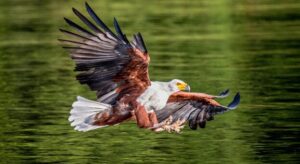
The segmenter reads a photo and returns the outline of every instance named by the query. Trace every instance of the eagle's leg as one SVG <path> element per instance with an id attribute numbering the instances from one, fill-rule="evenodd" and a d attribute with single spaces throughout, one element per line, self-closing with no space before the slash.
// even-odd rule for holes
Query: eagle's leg
<path id="1" fill-rule="evenodd" d="M 147 113 L 147 112 L 144 106 L 137 104 L 135 105 L 137 105 L 134 111 L 135 116 L 137 123 L 137 125 L 141 128 L 148 128 L 154 131 L 158 131 L 157 132 L 166 130 L 167 131 L 169 132 L 174 131 L 179 132 L 182 127 L 177 125 L 176 123 L 180 123 L 178 121 L 175 123 L 171 124 L 173 119 L 171 115 L 168 119 L 160 123 L 158 123 L 158 120 L 156 115 L 155 112 L 153 112 Z"/>
<path id="2" fill-rule="evenodd" d="M 147 114 L 149 115 L 148 116 L 152 125 L 153 126 L 157 124 L 158 124 L 158 120 L 155 112 L 151 112 Z"/>
<path id="3" fill-rule="evenodd" d="M 170 123 L 167 122 L 169 121 L 161 122 L 163 123 L 158 123 L 158 120 L 155 112 L 154 111 L 149 113 L 148 114 L 148 115 L 152 125 L 150 129 L 154 131 L 158 132 L 166 130 L 167 129 L 162 128 L 165 126 Z"/>
<path id="4" fill-rule="evenodd" d="M 144 106 L 140 105 L 137 105 L 136 109 L 135 110 L 135 114 L 137 122 L 137 125 L 141 128 L 147 128 L 152 127 L 152 124 L 148 115 L 148 114 L 145 109 Z"/>
<path id="5" fill-rule="evenodd" d="M 155 112 L 153 112 L 147 113 L 146 109 L 143 106 L 139 105 L 138 105 L 135 111 L 135 119 L 136 117 L 137 125 L 141 128 L 148 128 L 154 131 L 158 131 L 157 132 L 166 130 L 169 131 L 168 129 L 172 129 L 170 128 L 166 128 L 169 127 L 171 122 L 172 122 L 172 118 L 171 117 L 167 120 L 163 122 L 159 123 L 158 122 L 157 116 L 156 116 Z"/>

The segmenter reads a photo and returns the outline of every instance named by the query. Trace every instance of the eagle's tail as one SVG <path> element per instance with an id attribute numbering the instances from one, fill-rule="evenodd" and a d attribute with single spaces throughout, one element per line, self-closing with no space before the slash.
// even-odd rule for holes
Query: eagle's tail
<path id="1" fill-rule="evenodd" d="M 100 126 L 94 125 L 94 117 L 98 114 L 102 112 L 111 110 L 112 108 L 112 106 L 108 104 L 101 103 L 83 98 L 83 97 L 78 96 L 77 99 L 72 105 L 73 108 L 71 109 L 69 119 L 68 119 L 70 122 L 72 124 L 70 125 L 76 127 L 73 129 L 80 131 L 88 131 L 107 126 L 108 125 Z"/>

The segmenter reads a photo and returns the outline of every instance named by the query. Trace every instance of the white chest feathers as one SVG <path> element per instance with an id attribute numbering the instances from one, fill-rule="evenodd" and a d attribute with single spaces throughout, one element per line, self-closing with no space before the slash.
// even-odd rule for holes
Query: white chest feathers
<path id="1" fill-rule="evenodd" d="M 146 108 L 147 112 L 151 112 L 154 110 L 159 110 L 163 108 L 166 104 L 169 97 L 173 92 L 167 90 L 163 83 L 161 82 L 152 82 L 150 86 L 146 89 L 144 93 L 143 93 L 138 97 L 137 102 L 144 106 Z"/>

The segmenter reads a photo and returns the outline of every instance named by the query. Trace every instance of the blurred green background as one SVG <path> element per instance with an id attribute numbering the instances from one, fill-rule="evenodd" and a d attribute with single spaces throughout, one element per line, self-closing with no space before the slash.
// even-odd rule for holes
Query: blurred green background
<path id="1" fill-rule="evenodd" d="M 203 129 L 195 131 L 185 128 L 182 134 L 154 133 L 148 130 L 138 129 L 133 121 L 116 126 L 84 133 L 73 131 L 67 120 L 71 104 L 77 95 L 95 99 L 95 93 L 89 91 L 86 86 L 82 86 L 75 80 L 74 65 L 67 53 L 62 49 L 57 40 L 64 37 L 57 29 L 62 28 L 70 29 L 63 20 L 65 16 L 79 22 L 72 12 L 70 7 L 74 7 L 85 13 L 83 0 L 0 0 L 0 152 L 0 163 L 203 163 L 299 163 L 299 159 L 300 73 L 300 2 L 295 0 L 199 0 L 146 1 L 101 0 L 87 1 L 111 28 L 113 17 L 117 17 L 123 30 L 129 38 L 134 32 L 142 32 L 151 56 L 150 74 L 151 80 L 169 80 L 175 78 L 181 79 L 189 83 L 193 91 L 215 94 L 229 87 L 234 92 L 240 91 L 242 96 L 241 104 L 237 110 L 218 116 Z M 226 105 L 231 98 L 220 101 Z"/>

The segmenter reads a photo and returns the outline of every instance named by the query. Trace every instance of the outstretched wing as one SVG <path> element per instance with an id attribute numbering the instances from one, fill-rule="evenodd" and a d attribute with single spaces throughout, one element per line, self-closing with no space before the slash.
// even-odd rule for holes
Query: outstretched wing
<path id="1" fill-rule="evenodd" d="M 111 31 L 95 13 L 90 6 L 86 2 L 86 10 L 94 22 L 91 21 L 77 10 L 73 8 L 74 13 L 89 29 L 89 31 L 65 17 L 65 21 L 72 27 L 80 33 L 77 33 L 61 29 L 60 30 L 64 33 L 75 38 L 71 40 L 63 39 L 58 39 L 65 45 L 64 48 L 70 51 L 71 58 L 75 61 L 76 64 L 75 71 L 80 72 L 76 77 L 81 84 L 87 84 L 92 91 L 97 91 L 97 96 L 102 102 L 109 103 L 113 103 L 114 100 L 121 95 L 134 91 L 143 92 L 146 87 L 150 85 L 150 82 L 148 74 L 148 66 L 150 59 L 142 37 L 140 33 L 134 35 L 133 42 L 129 42 L 127 38 L 123 33 L 116 19 L 114 19 L 114 25 L 116 34 Z"/>
<path id="2" fill-rule="evenodd" d="M 238 105 L 240 101 L 240 95 L 238 92 L 235 96 L 232 102 L 227 106 L 223 106 L 216 102 L 213 98 L 225 98 L 228 94 L 228 90 L 223 92 L 218 96 L 212 96 L 200 93 L 178 92 L 170 96 L 167 105 L 161 110 L 155 111 L 159 122 L 163 122 L 171 116 L 172 116 L 172 124 L 179 120 L 183 124 L 186 122 L 188 122 L 190 129 L 196 130 L 199 124 L 200 129 L 205 127 L 207 121 L 213 120 L 214 115 L 222 113 L 235 109 Z"/>

